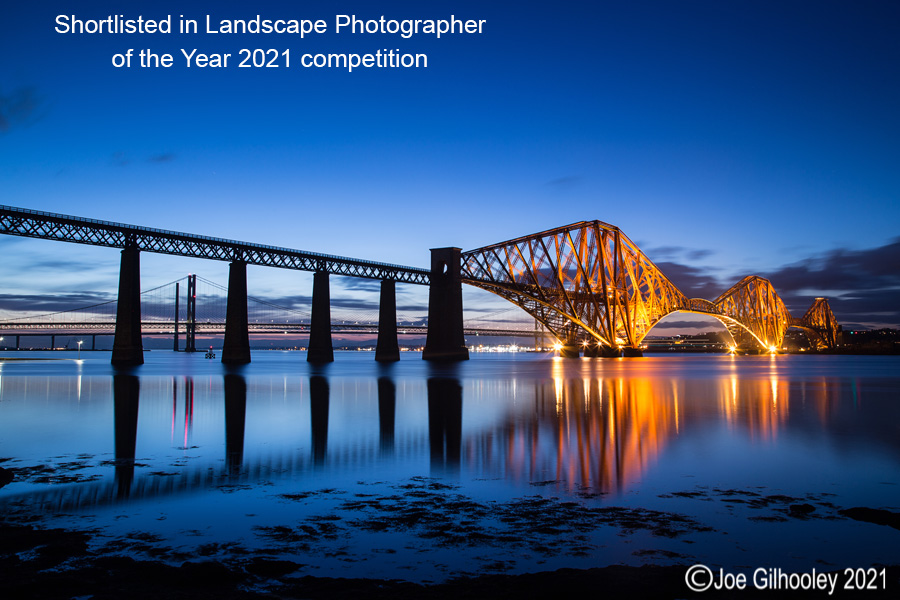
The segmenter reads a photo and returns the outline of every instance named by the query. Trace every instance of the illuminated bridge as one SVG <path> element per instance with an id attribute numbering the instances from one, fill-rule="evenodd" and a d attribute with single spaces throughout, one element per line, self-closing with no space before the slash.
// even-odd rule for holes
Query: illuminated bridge
<path id="1" fill-rule="evenodd" d="M 769 281 L 757 276 L 746 276 L 714 300 L 686 297 L 646 255 L 617 227 L 598 221 L 585 221 L 461 253 L 463 282 L 491 291 L 518 305 L 546 327 L 563 343 L 570 354 L 585 346 L 586 353 L 617 354 L 623 348 L 627 354 L 638 354 L 644 338 L 660 319 L 674 312 L 698 313 L 715 317 L 729 329 L 736 346 L 755 346 L 764 350 L 781 348 L 787 328 L 796 327 L 805 330 L 815 348 L 833 348 L 838 342 L 839 326 L 826 299 L 818 298 L 801 318 L 793 318 Z"/>
<path id="2" fill-rule="evenodd" d="M 643 338 L 664 317 L 675 312 L 699 313 L 719 319 L 730 331 L 736 347 L 766 349 L 780 348 L 789 327 L 803 328 L 816 348 L 833 348 L 838 342 L 840 328 L 826 299 L 819 297 L 800 319 L 792 316 L 768 279 L 748 275 L 714 300 L 687 298 L 619 228 L 599 221 L 586 221 L 470 251 L 453 248 L 431 249 L 431 269 L 403 266 L 22 209 L 0 205 L 0 234 L 118 248 L 122 250 L 112 363 L 126 365 L 143 363 L 139 253 L 151 252 L 231 262 L 224 320 L 223 363 L 237 364 L 250 362 L 248 300 L 246 270 L 248 264 L 314 272 L 310 317 L 306 325 L 309 336 L 307 359 L 311 362 L 333 361 L 331 305 L 329 274 L 381 280 L 381 290 L 378 313 L 376 361 L 399 360 L 396 282 L 430 286 L 424 360 L 467 360 L 461 283 L 487 289 L 520 307 L 560 341 L 563 355 L 576 357 L 583 346 L 586 356 L 640 355 Z M 187 312 L 195 315 L 196 279 L 188 281 Z"/>

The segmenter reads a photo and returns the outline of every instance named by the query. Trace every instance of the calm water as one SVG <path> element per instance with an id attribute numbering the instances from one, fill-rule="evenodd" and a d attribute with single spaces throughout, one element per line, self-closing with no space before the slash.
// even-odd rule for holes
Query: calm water
<path id="1" fill-rule="evenodd" d="M 14 353 L 47 360 L 0 362 L 0 466 L 15 471 L 17 479 L 0 489 L 0 510 L 18 518 L 36 515 L 47 525 L 96 530 L 96 547 L 178 562 L 199 554 L 228 560 L 258 554 L 288 558 L 305 565 L 304 574 L 437 580 L 464 573 L 515 572 L 622 564 L 704 563 L 729 567 L 840 568 L 899 562 L 900 530 L 843 518 L 838 509 L 860 506 L 900 511 L 900 361 L 897 357 L 652 355 L 641 359 L 562 360 L 534 354 L 478 355 L 456 367 L 436 367 L 407 352 L 399 364 L 378 367 L 370 353 L 337 353 L 337 362 L 322 368 L 309 367 L 302 352 L 256 352 L 252 364 L 236 372 L 197 355 L 152 351 L 144 366 L 130 373 L 111 370 L 108 353 Z M 810 504 L 815 510 L 807 515 L 791 512 L 790 505 Z"/>

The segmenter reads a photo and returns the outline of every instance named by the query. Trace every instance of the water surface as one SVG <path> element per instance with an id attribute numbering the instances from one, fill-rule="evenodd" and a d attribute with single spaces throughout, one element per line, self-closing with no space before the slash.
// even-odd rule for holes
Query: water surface
<path id="1" fill-rule="evenodd" d="M 438 581 L 454 575 L 629 564 L 703 563 L 736 568 L 775 566 L 791 570 L 897 564 L 900 530 L 844 518 L 839 509 L 860 506 L 900 511 L 900 361 L 897 357 L 665 355 L 631 359 L 561 359 L 535 354 L 475 354 L 466 364 L 435 366 L 408 352 L 397 365 L 377 366 L 371 353 L 337 353 L 335 364 L 313 368 L 301 352 L 256 352 L 250 365 L 232 371 L 202 356 L 153 350 L 143 366 L 130 371 L 113 371 L 107 353 L 9 353 L 41 360 L 0 362 L 0 464 L 17 478 L 0 490 L 0 508 L 14 518 L 37 517 L 43 525 L 95 530 L 95 548 L 176 562 L 202 555 L 230 561 L 257 555 L 287 558 L 304 565 L 302 574 Z"/>

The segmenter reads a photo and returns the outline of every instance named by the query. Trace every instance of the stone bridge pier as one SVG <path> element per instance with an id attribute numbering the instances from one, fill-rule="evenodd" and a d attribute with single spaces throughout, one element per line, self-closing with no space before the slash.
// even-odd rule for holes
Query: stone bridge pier
<path id="1" fill-rule="evenodd" d="M 432 261 L 430 278 L 427 339 L 422 359 L 433 361 L 461 361 L 469 358 L 464 336 L 461 268 L 461 250 L 457 248 L 438 248 L 431 251 Z M 135 244 L 128 244 L 121 252 L 117 313 L 112 363 L 118 366 L 131 366 L 143 364 L 143 351 L 141 334 L 140 267 L 140 250 Z M 251 363 L 248 310 L 247 261 L 239 254 L 230 262 L 227 295 L 226 320 L 221 362 L 230 366 Z M 326 363 L 335 361 L 331 329 L 329 271 L 322 269 L 314 272 L 310 330 L 307 357 L 309 363 Z M 390 276 L 381 280 L 378 333 L 375 360 L 381 362 L 391 362 L 400 360 L 398 337 L 396 299 L 396 280 Z M 196 294 L 195 279 L 188 279 L 188 314 Z M 193 338 L 189 326 L 185 351 L 193 350 Z"/>
<path id="2" fill-rule="evenodd" d="M 423 360 L 440 361 L 453 361 L 468 360 L 469 356 L 464 337 L 461 265 L 461 249 L 454 247 L 431 249 L 431 278 L 429 290 L 428 325 L 426 343 L 423 353 Z"/>
<path id="3" fill-rule="evenodd" d="M 121 251 L 120 274 L 119 281 L 115 333 L 111 364 L 123 367 L 139 365 L 144 363 L 141 332 L 140 271 L 140 251 L 132 241 Z"/>

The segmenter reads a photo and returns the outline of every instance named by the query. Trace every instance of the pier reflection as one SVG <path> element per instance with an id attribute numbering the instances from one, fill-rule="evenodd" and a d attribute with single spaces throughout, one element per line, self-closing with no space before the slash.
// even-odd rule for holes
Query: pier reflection
<path id="1" fill-rule="evenodd" d="M 380 451 L 382 456 L 387 456 L 393 453 L 394 447 L 394 443 L 396 412 L 396 386 L 392 379 L 386 376 L 378 377 L 377 383 L 379 428 L 379 441 Z"/>
<path id="2" fill-rule="evenodd" d="M 458 379 L 447 377 L 432 377 L 427 380 L 428 402 L 428 428 L 431 470 L 433 475 L 444 473 L 455 473 L 459 472 L 462 432 L 462 387 Z"/>
<path id="3" fill-rule="evenodd" d="M 865 447 L 900 458 L 900 443 L 889 415 L 898 413 L 876 386 L 821 376 L 791 378 L 775 367 L 730 372 L 727 364 L 713 376 L 699 372 L 694 376 L 613 362 L 580 362 L 555 365 L 533 377 L 464 378 L 451 371 L 432 370 L 420 377 L 379 376 L 343 378 L 318 374 L 272 382 L 235 374 L 207 377 L 147 378 L 126 374 L 80 381 L 61 378 L 3 378 L 0 382 L 0 410 L 33 411 L 34 428 L 48 422 L 47 415 L 65 413 L 72 432 L 84 427 L 83 441 L 95 430 L 108 437 L 108 414 L 113 413 L 115 441 L 114 479 L 108 469 L 102 479 L 26 491 L 29 501 L 55 512 L 146 497 L 198 492 L 223 484 L 224 474 L 229 484 L 284 480 L 297 482 L 314 469 L 328 477 L 356 473 L 394 472 L 473 479 L 500 478 L 525 486 L 542 482 L 572 491 L 622 493 L 637 488 L 665 458 L 681 468 L 701 472 L 708 457 L 697 453 L 780 443 L 784 437 L 850 451 Z M 5 443 L 32 443 L 7 426 Z M 135 470 L 137 437 L 141 436 L 141 462 L 152 468 Z M 309 430 L 303 394 L 309 383 Z M 98 457 L 98 473 L 108 468 Z M 225 437 L 224 470 L 221 441 Z"/>
<path id="4" fill-rule="evenodd" d="M 224 379 L 226 461 L 226 468 L 229 475 L 239 475 L 243 463 L 247 394 L 247 385 L 243 376 L 235 374 L 225 374 Z"/>
<path id="5" fill-rule="evenodd" d="M 123 374 L 116 374 L 113 379 L 115 466 L 115 482 L 117 498 L 129 497 L 134 477 L 138 423 L 138 415 L 140 384 L 138 376 Z"/>
<path id="6" fill-rule="evenodd" d="M 315 465 L 323 465 L 325 461 L 328 442 L 329 410 L 329 386 L 328 379 L 321 375 L 312 375 L 309 381 L 311 429 L 313 461 Z"/>

